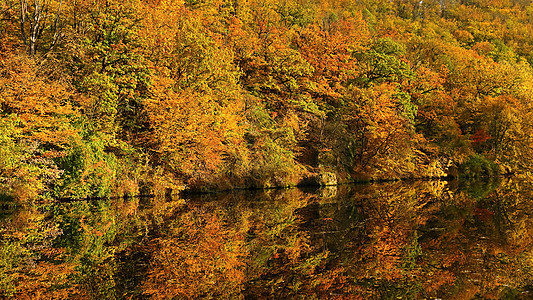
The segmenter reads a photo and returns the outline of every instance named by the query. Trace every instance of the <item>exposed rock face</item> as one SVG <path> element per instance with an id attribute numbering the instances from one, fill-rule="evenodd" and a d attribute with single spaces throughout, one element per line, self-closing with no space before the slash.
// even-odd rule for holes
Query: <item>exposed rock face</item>
<path id="1" fill-rule="evenodd" d="M 318 174 L 318 184 L 322 186 L 328 186 L 337 185 L 337 178 L 335 174 L 330 172 L 322 172 Z"/>
<path id="2" fill-rule="evenodd" d="M 316 173 L 312 174 L 303 180 L 300 184 L 303 185 L 326 186 L 333 186 L 338 184 L 336 174 L 331 172 L 318 172 L 320 173 Z"/>
<path id="3" fill-rule="evenodd" d="M 440 161 L 436 160 L 430 163 L 429 169 L 428 176 L 434 178 L 438 178 L 447 176 L 446 171 L 445 173 L 445 168 L 441 163 Z"/>

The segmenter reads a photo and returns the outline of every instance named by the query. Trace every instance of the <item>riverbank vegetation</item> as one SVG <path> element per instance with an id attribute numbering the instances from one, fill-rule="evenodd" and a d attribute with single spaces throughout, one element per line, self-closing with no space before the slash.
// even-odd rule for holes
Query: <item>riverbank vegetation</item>
<path id="1" fill-rule="evenodd" d="M 87 197 L 167 192 L 184 188 L 219 189 L 294 185 L 320 174 L 334 174 L 338 181 L 423 177 L 464 176 L 472 177 L 513 172 L 529 172 L 532 166 L 533 108 L 533 5 L 530 1 L 512 0 L 477 1 L 473 0 L 367 0 L 363 1 L 303 0 L 272 1 L 181 0 L 5 0 L 0 3 L 0 178 L 2 194 L 21 201 L 39 198 Z"/>

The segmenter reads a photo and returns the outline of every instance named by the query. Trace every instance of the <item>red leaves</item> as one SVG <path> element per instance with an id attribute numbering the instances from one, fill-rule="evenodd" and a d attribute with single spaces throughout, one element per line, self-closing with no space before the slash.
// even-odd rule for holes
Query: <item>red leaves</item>
<path id="1" fill-rule="evenodd" d="M 478 129 L 471 137 L 472 142 L 475 144 L 480 144 L 492 138 L 484 129 Z"/>

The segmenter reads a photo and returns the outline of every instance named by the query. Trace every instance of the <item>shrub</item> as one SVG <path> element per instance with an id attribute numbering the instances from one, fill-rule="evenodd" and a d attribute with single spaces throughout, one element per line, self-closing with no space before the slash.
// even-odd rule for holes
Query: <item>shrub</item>
<path id="1" fill-rule="evenodd" d="M 482 155 L 478 154 L 474 154 L 469 157 L 464 163 L 460 165 L 459 172 L 459 176 L 467 178 L 488 177 L 499 176 L 499 168 L 497 164 L 489 160 Z"/>

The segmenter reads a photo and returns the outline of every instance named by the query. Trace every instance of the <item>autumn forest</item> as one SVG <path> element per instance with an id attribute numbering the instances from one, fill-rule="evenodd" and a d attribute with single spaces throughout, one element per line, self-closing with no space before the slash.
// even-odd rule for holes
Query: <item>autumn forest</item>
<path id="1" fill-rule="evenodd" d="M 0 299 L 518 299 L 531 299 L 533 288 L 533 142 L 533 2 L 528 0 L 0 0 Z"/>
<path id="2" fill-rule="evenodd" d="M 167 193 L 188 188 L 206 191 L 236 188 L 292 186 L 308 182 L 321 184 L 333 177 L 338 182 L 412 178 L 493 176 L 500 174 L 529 172 L 533 166 L 533 4 L 524 0 L 359 0 L 121 0 L 0 0 L 0 186 L 3 196 L 23 202 L 34 199 L 77 198 Z"/>

